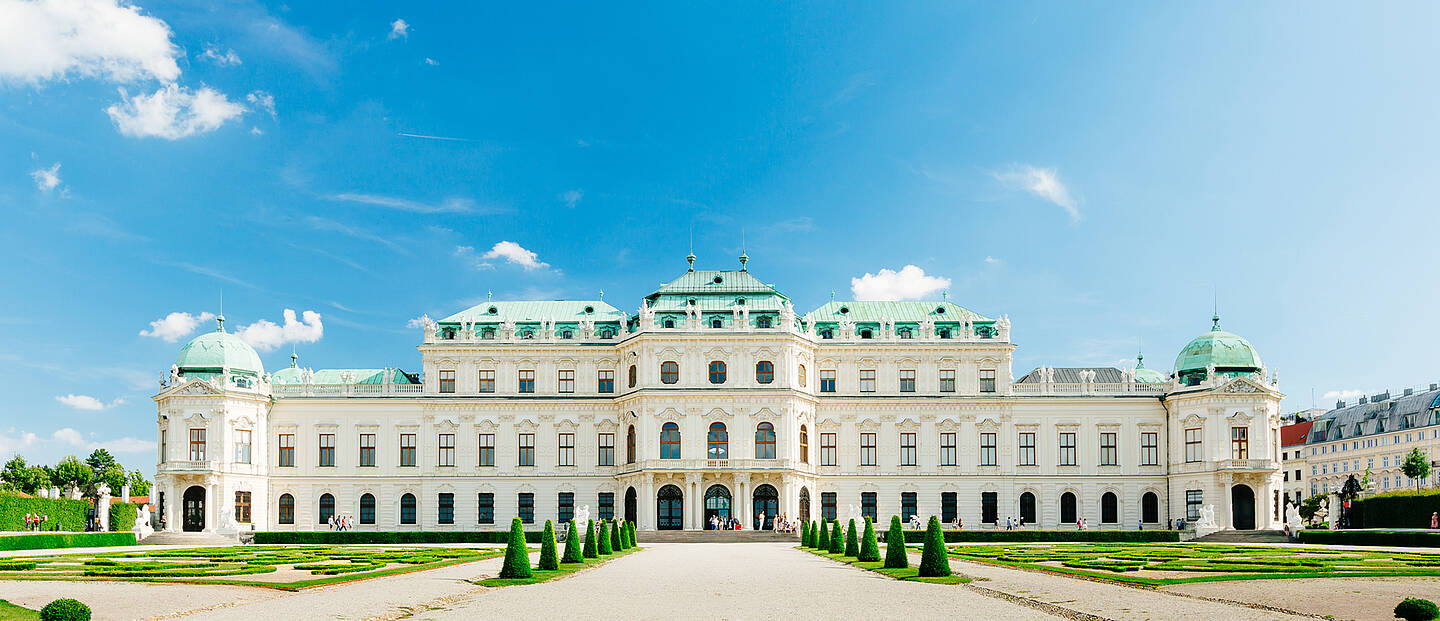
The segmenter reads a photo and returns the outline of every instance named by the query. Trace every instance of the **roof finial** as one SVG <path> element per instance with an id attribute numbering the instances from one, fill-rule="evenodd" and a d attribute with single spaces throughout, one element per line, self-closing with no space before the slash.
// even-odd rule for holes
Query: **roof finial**
<path id="1" fill-rule="evenodd" d="M 487 302 L 491 300 L 493 295 L 493 291 L 489 290 L 487 290 Z"/>
<path id="2" fill-rule="evenodd" d="M 1220 318 L 1218 312 L 1218 292 L 1212 288 L 1212 331 L 1219 331 L 1219 322 Z"/>
<path id="3" fill-rule="evenodd" d="M 298 355 L 292 343 L 292 353 L 290 357 L 292 362 L 291 363 L 291 367 L 294 368 L 298 366 Z"/>
<path id="4" fill-rule="evenodd" d="M 830 298 L 832 302 L 834 301 L 835 297 L 835 291 L 833 290 L 831 290 L 830 294 Z"/>
<path id="5" fill-rule="evenodd" d="M 742 226 L 742 252 L 739 258 L 741 265 L 741 271 L 747 271 L 746 265 L 749 259 L 745 249 L 745 244 L 744 229 Z"/>
<path id="6" fill-rule="evenodd" d="M 686 258 L 688 265 L 688 272 L 694 272 L 694 263 L 696 259 L 693 250 L 693 221 L 691 221 L 689 229 L 689 252 Z"/>
<path id="7" fill-rule="evenodd" d="M 217 323 L 217 332 L 225 332 L 223 325 L 225 318 L 223 312 L 223 287 L 219 293 L 219 312 L 216 317 Z"/>
<path id="8" fill-rule="evenodd" d="M 948 300 L 948 289 L 944 290 L 942 290 L 942 300 Z"/>
<path id="9" fill-rule="evenodd" d="M 602 288 L 600 291 L 599 289 L 599 299 L 602 300 L 603 300 L 604 294 L 604 292 Z"/>
<path id="10" fill-rule="evenodd" d="M 1143 363 L 1143 341 L 1137 349 L 1137 369 L 1144 369 Z"/>

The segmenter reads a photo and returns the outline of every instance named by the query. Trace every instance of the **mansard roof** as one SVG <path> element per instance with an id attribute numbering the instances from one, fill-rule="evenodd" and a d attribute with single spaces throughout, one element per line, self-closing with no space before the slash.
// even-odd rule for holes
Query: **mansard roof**
<path id="1" fill-rule="evenodd" d="M 764 283 L 745 270 L 696 270 L 687 272 L 670 282 L 663 285 L 646 299 L 652 299 L 664 295 L 725 294 L 770 294 L 786 298 L 771 285 Z"/>
<path id="2" fill-rule="evenodd" d="M 1440 406 L 1440 390 L 1430 390 L 1391 398 L 1386 392 L 1366 402 L 1337 408 L 1319 416 L 1314 419 L 1309 436 L 1309 443 L 1324 442 L 1397 431 L 1437 424 L 1436 413 Z"/>
<path id="3" fill-rule="evenodd" d="M 578 322 L 586 318 L 598 322 L 620 322 L 625 314 L 602 300 L 581 300 L 575 301 L 561 300 L 556 301 L 487 301 L 440 320 L 440 324 L 457 324 L 463 321 L 472 321 L 478 323 L 501 323 L 507 320 L 518 323 L 548 320 L 564 323 Z"/>
<path id="4" fill-rule="evenodd" d="M 1057 367 L 1052 367 L 1054 374 L 1054 381 L 1058 383 L 1081 383 L 1081 372 L 1086 371 L 1093 371 L 1095 375 L 1092 381 L 1098 383 L 1118 383 L 1126 381 L 1121 370 L 1113 367 L 1073 367 L 1069 368 Z M 1040 383 L 1042 370 L 1038 368 L 1028 373 L 1015 383 Z"/>
<path id="5" fill-rule="evenodd" d="M 948 301 L 831 301 L 805 315 L 807 320 L 822 323 L 833 323 L 845 319 L 858 323 L 878 322 L 884 319 L 891 319 L 897 322 L 923 322 L 927 317 L 935 322 L 957 322 L 967 320 L 971 321 L 988 322 L 993 320 Z"/>
<path id="6" fill-rule="evenodd" d="M 373 369 L 356 368 L 352 369 L 314 369 L 312 383 L 329 385 L 348 384 L 358 385 L 399 384 L 418 384 L 415 378 L 397 368 Z M 271 375 L 271 384 L 302 384 L 301 369 L 293 365 Z"/>

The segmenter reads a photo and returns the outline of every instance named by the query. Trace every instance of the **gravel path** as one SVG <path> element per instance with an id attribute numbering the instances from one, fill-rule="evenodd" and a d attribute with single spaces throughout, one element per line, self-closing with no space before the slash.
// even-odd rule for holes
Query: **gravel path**
<path id="1" fill-rule="evenodd" d="M 1244 602 L 1258 602 L 1319 616 L 1331 615 L 1338 620 L 1391 619 L 1396 604 L 1407 597 L 1420 597 L 1440 602 L 1440 578 L 1418 577 L 1368 578 L 1331 578 L 1239 581 L 1212 583 L 1194 583 L 1163 587 L 1165 591 Z"/>

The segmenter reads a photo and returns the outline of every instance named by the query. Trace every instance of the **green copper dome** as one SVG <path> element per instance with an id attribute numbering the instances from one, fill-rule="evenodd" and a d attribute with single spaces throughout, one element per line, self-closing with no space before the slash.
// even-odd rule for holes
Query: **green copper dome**
<path id="1" fill-rule="evenodd" d="M 1137 355 L 1137 366 L 1134 372 L 1134 381 L 1141 383 L 1164 383 L 1168 381 L 1168 378 L 1160 372 L 1143 366 L 1143 355 Z"/>
<path id="2" fill-rule="evenodd" d="M 1237 335 L 1220 330 L 1217 317 L 1212 318 L 1214 323 L 1212 330 L 1195 338 L 1183 348 L 1175 362 L 1175 373 L 1186 385 L 1194 385 L 1205 379 L 1207 367 L 1213 365 L 1217 373 L 1248 373 L 1258 371 L 1262 365 L 1259 354 L 1247 340 Z"/>
<path id="3" fill-rule="evenodd" d="M 203 334 L 193 339 L 180 349 L 175 364 L 183 374 L 218 374 L 227 368 L 233 373 L 239 374 L 260 375 L 264 373 L 263 365 L 255 350 L 237 336 L 223 331 L 223 316 L 218 318 L 216 331 Z"/>

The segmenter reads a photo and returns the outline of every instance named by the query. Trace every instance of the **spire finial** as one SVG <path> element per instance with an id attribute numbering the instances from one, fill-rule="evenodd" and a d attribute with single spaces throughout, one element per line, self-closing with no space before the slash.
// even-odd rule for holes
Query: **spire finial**
<path id="1" fill-rule="evenodd" d="M 833 290 L 831 290 L 830 294 L 830 298 L 832 302 L 834 301 L 835 297 L 835 291 Z"/>
<path id="2" fill-rule="evenodd" d="M 689 252 L 686 258 L 688 265 L 687 272 L 694 272 L 694 263 L 696 259 L 693 250 L 693 220 L 689 226 Z"/>
<path id="3" fill-rule="evenodd" d="M 1218 312 L 1218 292 L 1212 289 L 1212 331 L 1219 331 L 1219 322 L 1220 318 Z"/>
<path id="4" fill-rule="evenodd" d="M 487 290 L 487 302 L 491 300 L 493 296 L 493 291 L 489 290 Z"/>
<path id="5" fill-rule="evenodd" d="M 1141 347 L 1137 348 L 1137 370 L 1144 368 L 1143 363 L 1143 343 Z"/>
<path id="6" fill-rule="evenodd" d="M 741 271 L 747 271 L 746 265 L 748 262 L 749 258 L 745 248 L 745 242 L 744 229 L 742 226 L 742 252 L 739 258 L 741 265 Z"/>
<path id="7" fill-rule="evenodd" d="M 224 328 L 223 326 L 225 319 L 223 312 L 223 289 L 221 289 L 219 293 L 219 311 L 216 317 L 217 323 L 217 332 L 224 332 Z"/>
<path id="8" fill-rule="evenodd" d="M 948 289 L 944 290 L 942 290 L 942 300 L 948 300 Z"/>
<path id="9" fill-rule="evenodd" d="M 603 289 L 599 290 L 599 299 L 603 301 L 604 293 Z"/>
<path id="10" fill-rule="evenodd" d="M 292 353 L 290 357 L 291 359 L 291 367 L 294 368 L 298 366 L 298 355 L 292 347 Z"/>

